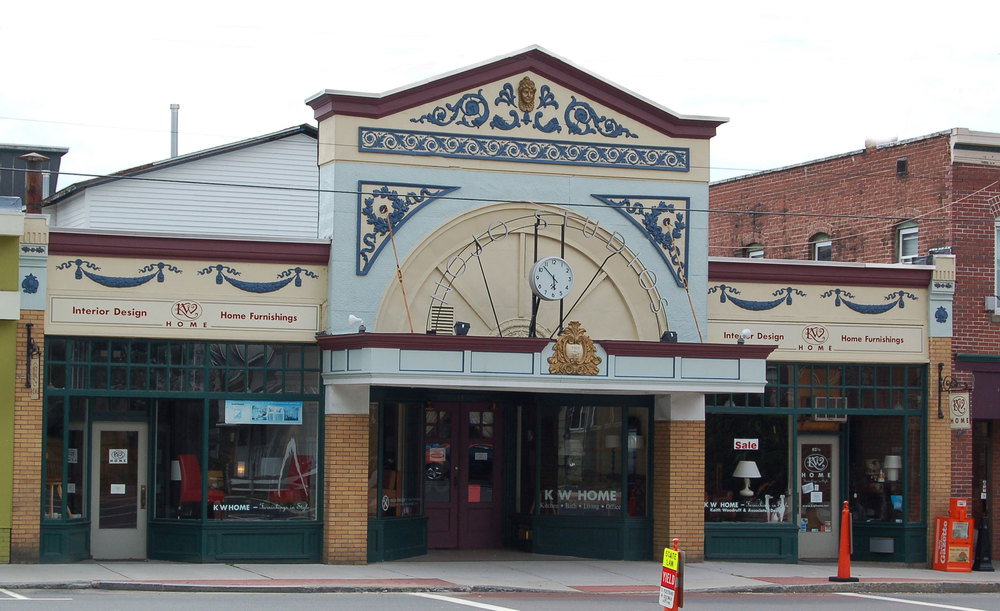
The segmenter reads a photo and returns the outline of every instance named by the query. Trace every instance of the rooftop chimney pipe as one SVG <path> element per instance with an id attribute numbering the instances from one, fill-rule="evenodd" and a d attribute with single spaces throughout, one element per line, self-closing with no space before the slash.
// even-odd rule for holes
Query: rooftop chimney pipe
<path id="1" fill-rule="evenodd" d="M 42 188 L 42 173 L 41 164 L 50 160 L 50 158 L 38 153 L 33 152 L 18 157 L 27 163 L 27 170 L 25 179 L 26 185 L 25 210 L 27 214 L 41 214 Z"/>
<path id="2" fill-rule="evenodd" d="M 179 104 L 170 104 L 171 116 L 171 158 L 178 156 L 178 118 Z"/>

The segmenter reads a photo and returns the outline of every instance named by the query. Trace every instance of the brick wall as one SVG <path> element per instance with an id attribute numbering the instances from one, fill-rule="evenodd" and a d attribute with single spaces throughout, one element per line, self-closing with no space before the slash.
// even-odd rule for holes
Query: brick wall
<path id="1" fill-rule="evenodd" d="M 705 477 L 704 473 L 705 421 L 656 421 L 654 428 L 655 440 L 653 506 L 654 531 L 653 536 L 654 559 L 661 560 L 663 548 L 672 546 L 672 539 L 679 538 L 679 548 L 685 551 L 687 561 L 696 562 L 704 560 L 704 499 Z"/>
<path id="2" fill-rule="evenodd" d="M 949 409 L 947 396 L 940 397 L 944 418 L 937 418 L 939 397 L 936 365 L 930 368 L 928 384 L 927 429 L 927 463 L 928 467 L 926 476 L 928 533 L 926 538 L 929 563 L 931 559 L 933 546 L 933 531 L 934 517 L 948 515 L 949 505 L 954 479 L 952 469 L 953 454 L 951 444 L 954 439 L 948 415 Z M 940 362 L 946 364 L 941 375 L 949 375 L 951 371 L 951 363 L 952 343 L 951 338 L 932 338 L 929 343 L 930 361 L 935 364 Z"/>
<path id="3" fill-rule="evenodd" d="M 367 514 L 368 440 L 369 430 L 367 414 L 355 415 L 332 414 L 325 416 L 325 470 L 323 562 L 329 564 L 367 564 Z"/>
<path id="4" fill-rule="evenodd" d="M 39 555 L 39 531 L 40 527 L 42 438 L 42 393 L 38 391 L 38 398 L 32 398 L 33 390 L 25 387 L 26 371 L 26 360 L 19 357 L 16 361 L 15 378 L 16 382 L 14 412 L 13 507 L 10 540 L 10 561 L 15 562 L 37 562 Z M 32 338 L 40 350 L 44 348 L 44 311 L 22 310 L 17 332 L 17 355 L 26 355 L 27 333 L 25 323 L 33 323 Z M 39 367 L 44 367 L 44 355 L 40 353 Z M 39 380 L 44 378 L 39 369 Z"/>
<path id="5" fill-rule="evenodd" d="M 896 242 L 895 229 L 902 218 L 919 216 L 919 251 L 951 244 L 946 217 L 950 183 L 950 141 L 946 134 L 894 146 L 867 149 L 778 171 L 761 173 L 710 185 L 709 252 L 711 256 L 744 256 L 744 248 L 751 243 L 763 244 L 766 258 L 810 259 L 809 239 L 820 232 L 831 235 L 833 260 L 895 263 Z M 907 157 L 908 171 L 905 176 L 897 176 L 897 160 Z"/>

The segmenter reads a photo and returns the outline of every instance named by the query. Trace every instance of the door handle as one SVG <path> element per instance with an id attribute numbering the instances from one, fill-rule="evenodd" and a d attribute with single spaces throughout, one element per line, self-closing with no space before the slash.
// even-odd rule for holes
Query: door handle
<path id="1" fill-rule="evenodd" d="M 145 484 L 140 487 L 140 509 L 146 509 L 146 490 L 147 488 Z"/>

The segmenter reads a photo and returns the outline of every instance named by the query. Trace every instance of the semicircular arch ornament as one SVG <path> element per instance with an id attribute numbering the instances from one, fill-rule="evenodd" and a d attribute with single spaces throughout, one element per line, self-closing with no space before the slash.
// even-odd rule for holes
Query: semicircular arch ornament
<path id="1" fill-rule="evenodd" d="M 570 319 L 583 321 L 593 337 L 605 339 L 656 340 L 669 328 L 665 299 L 659 289 L 657 272 L 646 266 L 621 233 L 603 228 L 598 221 L 558 206 L 517 203 L 498 203 L 464 213 L 431 232 L 408 254 L 401 266 L 415 332 L 451 333 L 451 326 L 459 320 L 470 323 L 469 335 L 515 337 L 529 335 L 533 307 L 537 309 L 535 336 L 553 338 Z M 533 303 L 527 275 L 535 261 L 545 256 L 562 256 L 573 267 L 575 279 L 572 291 L 561 301 Z M 383 296 L 376 315 L 376 332 L 407 332 L 405 306 L 398 282 L 392 282 Z M 637 235 L 631 239 L 639 246 L 646 241 Z"/>

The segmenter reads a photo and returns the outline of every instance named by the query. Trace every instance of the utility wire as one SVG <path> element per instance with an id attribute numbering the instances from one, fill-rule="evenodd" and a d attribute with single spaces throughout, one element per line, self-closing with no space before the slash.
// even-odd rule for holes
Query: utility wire
<path id="1" fill-rule="evenodd" d="M 122 180 L 170 184 L 270 190 L 323 194 L 373 195 L 375 193 L 350 189 L 332 189 L 313 187 L 299 187 L 288 185 L 272 185 L 200 180 L 167 179 L 144 176 L 109 174 L 89 174 L 66 172 L 58 172 L 59 175 L 86 177 L 92 179 Z M 807 217 L 866 220 L 885 220 L 898 222 L 918 218 L 904 215 L 881 215 L 809 212 L 767 211 L 711 208 L 704 210 L 687 210 L 688 215 L 707 214 L 750 215 L 780 217 Z M 464 197 L 450 194 L 437 199 L 459 202 L 490 203 L 505 201 L 560 206 L 570 205 L 577 208 L 607 209 L 607 205 L 602 203 L 526 201 L 528 200 L 511 200 L 505 197 Z M 967 217 L 919 217 L 924 221 L 947 221 L 977 223 L 994 221 L 981 218 Z M 0 171 L 33 172 L 51 174 L 56 172 L 22 168 L 0 167 Z M 659 196 L 640 196 L 646 199 L 673 199 L 668 194 Z M 957 203 L 977 193 L 978 191 L 950 203 Z M 157 168 L 142 168 L 143 172 Z"/>

